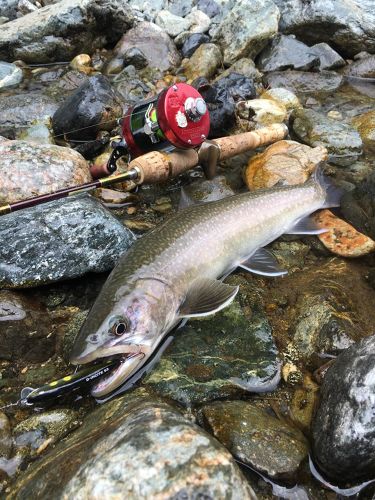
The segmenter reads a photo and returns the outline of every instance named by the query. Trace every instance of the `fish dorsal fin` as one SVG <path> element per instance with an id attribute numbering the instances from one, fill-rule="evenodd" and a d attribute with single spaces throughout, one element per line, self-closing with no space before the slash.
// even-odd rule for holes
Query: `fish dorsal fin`
<path id="1" fill-rule="evenodd" d="M 253 273 L 268 276 L 280 276 L 288 273 L 287 271 L 281 268 L 275 258 L 271 252 L 263 248 L 259 248 L 251 257 L 244 262 L 238 266 Z"/>
<path id="2" fill-rule="evenodd" d="M 178 210 L 182 210 L 188 207 L 199 204 L 199 203 L 195 201 L 192 197 L 189 196 L 184 188 L 181 188 L 180 194 L 180 198 L 178 208 Z"/>
<path id="3" fill-rule="evenodd" d="M 194 281 L 187 294 L 180 308 L 179 313 L 180 318 L 204 317 L 216 313 L 231 303 L 239 290 L 239 286 L 232 286 L 213 279 L 203 278 Z"/>
<path id="4" fill-rule="evenodd" d="M 323 228 L 319 228 L 316 222 L 309 216 L 303 218 L 298 220 L 285 234 L 306 235 L 315 235 L 327 232 L 327 229 Z"/>

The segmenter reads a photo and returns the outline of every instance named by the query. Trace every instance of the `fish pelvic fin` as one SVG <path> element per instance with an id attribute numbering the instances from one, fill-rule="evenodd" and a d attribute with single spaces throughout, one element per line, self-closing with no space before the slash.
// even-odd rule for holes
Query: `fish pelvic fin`
<path id="1" fill-rule="evenodd" d="M 179 310 L 179 318 L 185 318 L 204 317 L 216 313 L 231 303 L 235 297 L 239 289 L 239 286 L 232 286 L 215 279 L 202 278 L 194 281 L 187 294 Z"/>
<path id="2" fill-rule="evenodd" d="M 240 264 L 239 267 L 250 272 L 261 275 L 268 276 L 281 276 L 287 274 L 287 270 L 281 268 L 279 264 L 272 253 L 268 250 L 264 248 L 259 248 L 253 255 L 245 261 Z"/>
<path id="3" fill-rule="evenodd" d="M 325 191 L 326 195 L 324 205 L 320 208 L 325 208 L 336 207 L 340 206 L 340 201 L 343 195 L 343 190 L 338 187 L 334 185 L 330 178 L 325 175 L 323 169 L 323 162 L 319 162 L 317 166 L 313 173 L 312 178 L 315 183 L 319 184 L 321 188 Z"/>

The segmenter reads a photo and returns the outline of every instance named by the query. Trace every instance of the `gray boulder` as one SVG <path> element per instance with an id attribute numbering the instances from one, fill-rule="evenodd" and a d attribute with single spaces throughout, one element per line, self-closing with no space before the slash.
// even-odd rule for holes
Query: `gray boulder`
<path id="1" fill-rule="evenodd" d="M 303 70 L 307 70 L 319 66 L 319 57 L 305 44 L 297 40 L 292 36 L 278 35 L 273 39 L 268 47 L 263 50 L 259 56 L 258 62 L 258 66 L 261 71 L 276 71 L 288 69 Z"/>
<path id="2" fill-rule="evenodd" d="M 17 9 L 18 1 L 20 0 L 0 0 L 0 16 L 3 16 L 11 20 L 16 18 L 17 16 Z"/>
<path id="3" fill-rule="evenodd" d="M 75 55 L 86 52 L 92 53 L 94 49 L 117 41 L 125 31 L 133 25 L 134 17 L 131 9 L 122 0 L 62 0 L 56 4 L 48 5 L 38 10 L 4 25 L 0 33 L 0 59 L 8 61 L 19 59 L 29 63 L 61 61 L 72 59 Z"/>
<path id="4" fill-rule="evenodd" d="M 312 46 L 310 50 L 319 57 L 320 62 L 319 69 L 324 70 L 335 69 L 343 66 L 346 64 L 343 58 L 333 49 L 326 43 L 322 42 L 324 43 L 319 43 Z"/>
<path id="5" fill-rule="evenodd" d="M 373 0 L 308 0 L 274 0 L 281 11 L 280 30 L 285 33 L 293 33 L 306 43 L 328 42 L 338 48 L 344 54 L 350 57 L 363 50 L 375 52 L 375 12 Z"/>
<path id="6" fill-rule="evenodd" d="M 324 94 L 328 93 L 329 94 L 337 90 L 342 85 L 343 77 L 332 71 L 323 71 L 319 73 L 295 71 L 296 70 L 289 70 L 285 71 L 277 71 L 268 73 L 265 78 L 267 85 L 273 88 L 278 87 L 285 88 L 297 94 Z"/>
<path id="7" fill-rule="evenodd" d="M 221 45 L 224 57 L 224 63 L 228 65 L 232 64 L 238 59 L 244 57 L 254 58 L 266 45 L 269 39 L 273 37 L 278 31 L 279 11 L 274 2 L 270 0 L 240 0 L 236 2 L 229 3 L 232 7 L 223 17 L 220 23 L 214 33 L 214 40 Z"/>
<path id="8" fill-rule="evenodd" d="M 362 340 L 338 356 L 334 364 L 325 375 L 321 391 L 320 403 L 315 416 L 312 429 L 314 457 L 317 463 L 323 472 L 332 480 L 350 482 L 373 478 L 375 467 L 375 376 L 375 335 Z"/>
<path id="9" fill-rule="evenodd" d="M 120 256 L 133 242 L 133 235 L 106 209 L 96 199 L 86 195 L 56 201 L 6 215 L 1 218 L 0 237 L 2 244 L 0 248 L 0 287 L 24 288 L 76 277 L 91 271 L 98 272 L 109 270 L 113 267 Z"/>

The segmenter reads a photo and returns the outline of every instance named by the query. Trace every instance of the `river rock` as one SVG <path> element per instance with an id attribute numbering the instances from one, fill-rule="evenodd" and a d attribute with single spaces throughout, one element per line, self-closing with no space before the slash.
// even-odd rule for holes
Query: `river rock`
<path id="1" fill-rule="evenodd" d="M 6 98 L 0 99 L 0 134 L 12 139 L 20 136 L 23 132 L 24 128 L 36 121 L 44 121 L 52 117 L 58 107 L 58 103 L 52 98 L 38 92 L 26 92 L 16 95 L 11 95 Z"/>
<path id="2" fill-rule="evenodd" d="M 55 353 L 56 345 L 56 336 L 51 325 L 51 321 L 45 307 L 37 300 L 31 300 L 19 292 L 0 290 L 0 359 L 16 362 L 22 361 L 30 363 L 39 363 L 47 360 Z"/>
<path id="3" fill-rule="evenodd" d="M 147 98 L 152 91 L 155 91 L 151 87 L 138 77 L 134 66 L 127 66 L 113 79 L 113 86 L 123 99 L 125 108 L 137 104 L 141 100 Z"/>
<path id="4" fill-rule="evenodd" d="M 183 66 L 187 78 L 193 80 L 198 77 L 203 77 L 209 79 L 213 77 L 217 69 L 222 63 L 222 55 L 220 49 L 214 43 L 204 43 L 199 46 L 188 61 Z"/>
<path id="5" fill-rule="evenodd" d="M 212 18 L 216 18 L 220 15 L 221 11 L 221 8 L 219 4 L 214 0 L 198 0 L 197 3 L 197 8 L 205 13 L 208 17 Z"/>
<path id="6" fill-rule="evenodd" d="M 269 411 L 261 409 L 246 401 L 228 401 L 224 402 L 216 402 L 206 405 L 201 409 L 202 417 L 205 426 L 233 455 L 237 459 L 273 479 L 292 480 L 296 478 L 296 474 L 302 462 L 306 459 L 308 452 L 308 444 L 301 431 L 288 425 L 272 415 Z"/>
<path id="7" fill-rule="evenodd" d="M 185 326 L 176 332 L 174 340 L 161 359 L 160 363 L 145 380 L 145 384 L 161 395 L 177 401 L 185 406 L 197 404 L 227 397 L 234 397 L 247 392 L 262 392 L 275 389 L 279 379 L 279 363 L 277 359 L 277 351 L 272 338 L 271 328 L 263 311 L 251 288 L 246 284 L 246 280 L 232 276 L 226 280 L 232 284 L 240 284 L 241 288 L 238 298 L 229 306 L 222 311 L 209 318 L 191 321 Z"/>
<path id="8" fill-rule="evenodd" d="M 60 189 L 92 181 L 91 175 L 87 163 L 81 155 L 74 150 L 54 145 L 15 140 L 16 141 L 0 141 L 0 156 L 2 160 L 0 164 L 0 203 L 11 203 L 34 196 L 49 193 Z"/>
<path id="9" fill-rule="evenodd" d="M 247 58 L 242 58 L 238 60 L 228 68 L 221 73 L 214 81 L 216 82 L 222 78 L 226 78 L 232 73 L 236 73 L 245 76 L 250 79 L 256 81 L 254 82 L 260 83 L 262 78 L 262 73 L 259 72 L 254 63 L 251 59 Z"/>
<path id="10" fill-rule="evenodd" d="M 267 85 L 272 88 L 277 87 L 285 88 L 297 94 L 301 93 L 302 94 L 308 93 L 317 94 L 328 94 L 335 92 L 342 84 L 343 80 L 343 76 L 331 71 L 323 71 L 319 73 L 303 72 L 291 70 L 268 73 L 265 78 Z"/>
<path id="11" fill-rule="evenodd" d="M 285 121 L 287 117 L 287 112 L 284 105 L 273 100 L 261 99 L 252 99 L 247 101 L 240 101 L 236 106 L 237 112 L 239 117 L 250 122 L 251 128 L 259 128 L 270 125 L 274 123 L 281 123 Z"/>
<path id="12" fill-rule="evenodd" d="M 375 212 L 375 176 L 373 172 L 360 183 L 356 187 L 353 191 L 344 194 L 341 200 L 341 208 L 344 218 L 357 229 L 357 230 L 375 240 L 375 219 L 373 215 Z"/>
<path id="13" fill-rule="evenodd" d="M 321 146 L 326 147 L 330 155 L 330 161 L 335 164 L 342 165 L 349 165 L 355 162 L 362 153 L 363 144 L 360 135 L 355 129 L 345 122 L 340 122 L 314 110 L 300 109 L 293 112 L 293 130 L 298 139 L 311 146 Z"/>
<path id="14" fill-rule="evenodd" d="M 131 9 L 120 0 L 62 0 L 56 3 L 46 6 L 3 26 L 0 35 L 0 59 L 10 61 L 20 59 L 29 63 L 40 63 L 69 60 L 78 54 L 87 52 L 92 53 L 93 49 L 103 47 L 110 43 L 116 42 L 123 33 L 132 26 L 134 19 Z"/>
<path id="15" fill-rule="evenodd" d="M 17 86 L 22 80 L 23 76 L 23 72 L 19 67 L 14 64 L 12 64 L 0 61 L 0 90 L 5 88 Z"/>
<path id="16" fill-rule="evenodd" d="M 191 23 L 187 18 L 183 18 L 179 16 L 173 15 L 170 11 L 166 10 L 161 10 L 157 15 L 155 19 L 155 24 L 159 26 L 165 32 L 172 37 L 175 37 L 180 34 L 180 33 L 189 29 L 191 25 Z"/>
<path id="17" fill-rule="evenodd" d="M 274 2 L 270 0 L 255 0 L 250 3 L 246 0 L 240 0 L 232 3 L 232 7 L 222 19 L 218 27 L 215 32 L 214 39 L 222 47 L 224 58 L 224 63 L 227 65 L 233 64 L 236 60 L 242 57 L 247 57 L 254 58 L 266 45 L 268 40 L 272 38 L 278 31 L 279 11 Z"/>
<path id="18" fill-rule="evenodd" d="M 319 66 L 319 58 L 309 47 L 300 41 L 296 40 L 294 36 L 286 36 L 280 34 L 273 38 L 268 47 L 263 50 L 258 57 L 258 66 L 261 71 L 278 71 L 287 69 L 306 70 Z"/>
<path id="19" fill-rule="evenodd" d="M 229 196 L 233 196 L 235 192 L 229 184 L 226 178 L 222 175 L 217 175 L 211 180 L 199 180 L 190 184 L 184 188 L 184 193 L 192 204 L 204 203 L 221 199 Z"/>
<path id="20" fill-rule="evenodd" d="M 352 226 L 345 221 L 339 218 L 329 210 L 323 210 L 313 215 L 318 227 L 320 227 L 328 230 L 317 236 L 325 247 L 335 254 L 344 257 L 360 257 L 375 251 L 375 241 L 363 234 L 359 232 Z"/>
<path id="21" fill-rule="evenodd" d="M 373 479 L 375 464 L 375 456 L 373 452 L 375 445 L 374 427 L 375 423 L 375 381 L 374 377 L 375 367 L 375 335 L 362 340 L 342 353 L 325 375 L 321 389 L 320 403 L 315 416 L 312 429 L 314 458 L 321 469 L 331 480 L 342 482 L 355 482 L 365 479 Z"/>
<path id="22" fill-rule="evenodd" d="M 0 231 L 2 244 L 0 248 L 0 287 L 12 287 L 17 288 L 28 287 L 80 276 L 90 271 L 99 272 L 111 269 L 121 254 L 133 243 L 134 236 L 94 198 L 85 195 L 60 200 L 3 216 Z"/>
<path id="23" fill-rule="evenodd" d="M 353 126 L 357 129 L 367 149 L 371 151 L 375 151 L 375 109 L 364 114 L 355 117 L 352 122 Z"/>
<path id="24" fill-rule="evenodd" d="M 188 14 L 185 19 L 191 24 L 189 31 L 191 33 L 203 33 L 207 32 L 210 26 L 211 22 L 210 17 L 200 10 L 194 10 Z"/>
<path id="25" fill-rule="evenodd" d="M 164 71 L 177 67 L 180 63 L 180 57 L 176 48 L 173 42 L 168 35 L 160 27 L 155 24 L 147 22 L 141 22 L 135 27 L 125 33 L 115 47 L 114 52 L 116 57 L 122 57 L 130 48 L 135 47 L 141 50 L 144 54 L 148 62 L 148 66 Z"/>
<path id="26" fill-rule="evenodd" d="M 181 51 L 182 55 L 184 58 L 188 58 L 192 56 L 192 55 L 196 50 L 199 46 L 205 43 L 208 43 L 210 40 L 209 36 L 206 35 L 201 33 L 194 33 L 189 36 L 185 41 L 182 46 Z"/>
<path id="27" fill-rule="evenodd" d="M 351 63 L 345 70 L 345 74 L 349 76 L 363 78 L 375 78 L 375 55 L 368 55 L 368 56 L 360 59 Z"/>
<path id="28" fill-rule="evenodd" d="M 110 83 L 106 77 L 102 75 L 96 75 L 91 77 L 66 99 L 53 116 L 52 123 L 55 136 L 62 138 L 82 140 L 95 139 L 99 130 L 111 130 L 116 124 L 116 119 L 121 118 L 123 113 L 121 100 L 117 93 L 112 88 Z"/>
<path id="29" fill-rule="evenodd" d="M 293 422 L 303 431 L 305 435 L 309 435 L 311 424 L 315 410 L 317 407 L 319 395 L 319 385 L 313 381 L 309 375 L 305 374 L 303 378 L 302 386 L 298 386 L 294 391 L 290 405 L 290 416 Z"/>
<path id="30" fill-rule="evenodd" d="M 0 412 L 0 459 L 5 457 L 5 459 L 9 458 L 12 447 L 12 439 L 10 423 L 8 417 L 2 412 Z"/>
<path id="31" fill-rule="evenodd" d="M 319 68 L 321 70 L 327 70 L 340 68 L 346 64 L 344 59 L 333 49 L 326 43 L 322 42 L 324 43 L 319 43 L 314 45 L 310 48 L 310 52 L 311 51 L 318 56 L 320 61 Z"/>
<path id="32" fill-rule="evenodd" d="M 269 99 L 273 100 L 282 105 L 286 108 L 287 112 L 289 113 L 295 109 L 301 108 L 302 106 L 298 98 L 294 93 L 289 90 L 282 88 L 272 88 L 267 90 L 261 94 L 261 99 Z"/>
<path id="33" fill-rule="evenodd" d="M 81 427 L 62 441 L 41 460 L 29 467 L 9 496 L 14 499 L 30 497 L 31 492 L 41 498 L 52 497 L 56 499 L 90 497 L 113 498 L 118 496 L 129 499 L 150 498 L 227 498 L 231 500 L 255 500 L 256 496 L 229 453 L 222 445 L 167 404 L 151 398 L 143 391 L 137 391 L 122 398 L 110 402 L 98 408 L 86 417 Z"/>
<path id="34" fill-rule="evenodd" d="M 0 0 L 0 10 L 1 16 L 7 18 L 7 20 L 12 20 L 17 18 L 17 10 L 18 0 Z"/>
<path id="35" fill-rule="evenodd" d="M 364 50 L 375 52 L 375 14 L 372 1 L 354 0 L 349 1 L 343 0 L 314 0 L 307 3 L 303 0 L 274 0 L 281 12 L 280 27 L 281 32 L 296 34 L 301 40 L 307 43 L 327 42 L 332 44 L 344 54 L 351 57 L 357 53 Z"/>
<path id="36" fill-rule="evenodd" d="M 244 176 L 247 185 L 250 190 L 266 188 L 271 188 L 279 183 L 282 184 L 292 185 L 304 183 L 310 176 L 319 163 L 327 160 L 327 151 L 324 147 L 320 146 L 313 148 L 299 143 L 295 141 L 283 140 L 271 145 L 267 147 L 265 151 L 256 155 L 251 158 L 245 171 Z"/>

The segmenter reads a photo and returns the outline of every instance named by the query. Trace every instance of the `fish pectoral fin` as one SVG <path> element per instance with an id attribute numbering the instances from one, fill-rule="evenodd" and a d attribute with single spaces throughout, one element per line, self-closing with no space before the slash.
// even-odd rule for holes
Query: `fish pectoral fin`
<path id="1" fill-rule="evenodd" d="M 282 269 L 277 261 L 271 252 L 263 248 L 259 248 L 250 258 L 240 264 L 239 267 L 251 272 L 262 275 L 269 276 L 279 276 L 287 274 L 287 270 Z"/>
<path id="2" fill-rule="evenodd" d="M 239 287 L 226 284 L 218 280 L 202 278 L 195 280 L 188 292 L 183 303 L 180 308 L 179 313 L 180 318 L 204 317 L 216 313 L 231 303 L 238 291 Z"/>
<path id="3" fill-rule="evenodd" d="M 309 216 L 307 216 L 297 221 L 293 227 L 288 230 L 285 234 L 306 235 L 314 235 L 321 234 L 328 231 L 324 228 L 319 228 L 315 221 Z"/>

